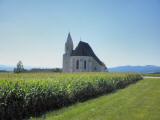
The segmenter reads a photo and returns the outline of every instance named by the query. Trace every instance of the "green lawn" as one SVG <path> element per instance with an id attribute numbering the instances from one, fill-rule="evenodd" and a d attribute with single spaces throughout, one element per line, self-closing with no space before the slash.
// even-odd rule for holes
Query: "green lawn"
<path id="1" fill-rule="evenodd" d="M 124 89 L 118 90 L 117 92 L 113 93 L 94 99 L 87 101 L 83 103 L 79 103 L 66 108 L 63 108 L 59 110 L 52 112 L 50 112 L 45 115 L 46 119 L 44 120 L 160 120 L 160 79 L 145 79 L 140 81 L 135 84 L 133 84 L 128 87 Z M 40 120 L 45 118 L 43 117 L 39 117 L 41 118 L 34 118 Z"/>

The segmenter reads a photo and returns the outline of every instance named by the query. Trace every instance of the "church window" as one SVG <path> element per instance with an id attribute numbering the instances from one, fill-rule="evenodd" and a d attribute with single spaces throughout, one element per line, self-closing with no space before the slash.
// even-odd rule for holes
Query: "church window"
<path id="1" fill-rule="evenodd" d="M 94 70 L 96 71 L 97 69 L 95 66 Z"/>
<path id="2" fill-rule="evenodd" d="M 86 59 L 84 62 L 84 68 L 86 71 Z"/>
<path id="3" fill-rule="evenodd" d="M 76 69 L 79 69 L 79 60 L 77 60 L 76 63 Z"/>

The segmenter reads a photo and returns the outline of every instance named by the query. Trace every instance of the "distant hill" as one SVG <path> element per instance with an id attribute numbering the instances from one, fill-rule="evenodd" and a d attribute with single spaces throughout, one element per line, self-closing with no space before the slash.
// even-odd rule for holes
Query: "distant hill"
<path id="1" fill-rule="evenodd" d="M 145 73 L 160 73 L 160 66 L 148 65 L 144 66 L 122 66 L 110 68 L 109 69 L 110 72 L 130 72 Z"/>
<path id="2" fill-rule="evenodd" d="M 109 72 L 130 72 L 145 73 L 160 73 L 160 66 L 148 65 L 144 66 L 120 66 L 116 67 L 108 68 Z M 0 65 L 0 71 L 13 71 L 14 67 L 15 66 L 4 65 Z M 33 67 L 24 67 L 27 69 L 31 69 Z"/>
<path id="3" fill-rule="evenodd" d="M 13 71 L 13 70 L 15 66 L 9 65 L 0 65 L 0 69 L 1 73 L 3 71 Z M 28 66 L 24 66 L 25 69 L 30 69 L 32 68 Z"/>
<path id="4" fill-rule="evenodd" d="M 5 65 L 0 65 L 0 71 L 13 71 L 14 66 L 13 68 L 13 66 Z"/>
<path id="5" fill-rule="evenodd" d="M 28 66 L 24 66 L 24 67 L 27 73 L 28 72 L 60 72 L 63 70 L 60 68 L 36 68 Z M 14 70 L 14 68 L 15 66 L 4 65 L 0 65 L 0 72 L 5 72 L 9 71 L 9 72 Z"/>

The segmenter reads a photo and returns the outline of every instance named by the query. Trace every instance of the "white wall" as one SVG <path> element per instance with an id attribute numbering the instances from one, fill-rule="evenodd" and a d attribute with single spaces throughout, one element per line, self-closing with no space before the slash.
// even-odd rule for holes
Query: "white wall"
<path id="1" fill-rule="evenodd" d="M 70 56 L 66 54 L 64 54 L 63 57 L 63 72 L 71 72 L 70 69 L 70 62 L 71 64 L 70 60 Z"/>
<path id="2" fill-rule="evenodd" d="M 105 71 L 105 67 L 100 65 L 99 66 L 99 62 L 98 64 L 97 61 L 92 58 L 94 57 L 86 56 L 71 56 L 70 61 L 70 69 L 69 67 L 70 70 L 68 71 L 73 72 L 91 72 L 98 71 L 96 72 L 101 71 Z M 76 68 L 76 61 L 79 60 L 79 69 Z M 86 70 L 84 67 L 84 61 L 86 61 Z"/>
<path id="3" fill-rule="evenodd" d="M 86 56 L 71 56 L 71 68 L 70 66 L 71 72 L 87 72 L 92 71 L 90 65 L 91 67 L 90 63 L 91 65 L 92 57 Z M 79 60 L 79 69 L 76 68 L 76 61 Z M 86 69 L 84 69 L 84 61 L 86 61 Z"/>

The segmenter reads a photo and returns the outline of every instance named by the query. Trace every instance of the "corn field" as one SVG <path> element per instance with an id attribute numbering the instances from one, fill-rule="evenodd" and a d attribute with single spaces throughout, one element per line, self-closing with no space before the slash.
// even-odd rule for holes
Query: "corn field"
<path id="1" fill-rule="evenodd" d="M 72 104 L 76 102 L 83 101 L 104 94 L 109 93 L 117 89 L 122 88 L 130 84 L 142 79 L 141 75 L 137 74 L 129 73 L 80 73 L 72 74 L 56 73 L 58 74 L 52 73 L 33 73 L 15 74 L 9 73 L 11 74 L 2 73 L 4 74 L 0 74 L 0 119 L 5 120 L 15 119 L 16 120 L 20 120 L 24 118 L 28 118 L 31 116 L 36 116 L 41 114 L 44 112 L 55 109 Z"/>

